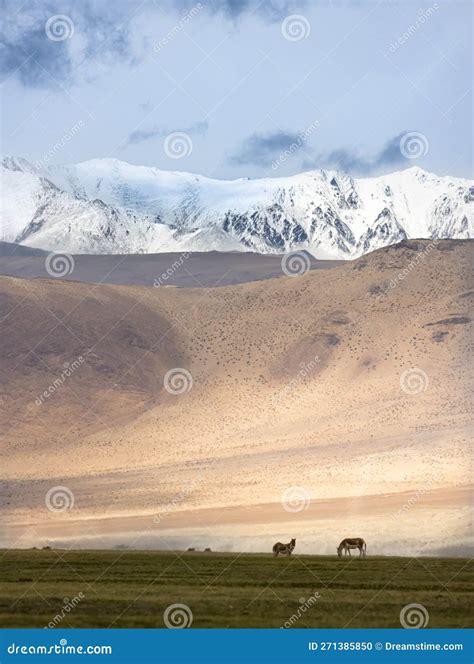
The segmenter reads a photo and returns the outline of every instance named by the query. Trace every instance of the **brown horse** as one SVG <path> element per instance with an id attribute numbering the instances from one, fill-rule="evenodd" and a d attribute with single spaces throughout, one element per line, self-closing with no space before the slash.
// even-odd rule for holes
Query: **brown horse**
<path id="1" fill-rule="evenodd" d="M 366 557 L 366 541 L 362 538 L 344 538 L 341 542 L 337 548 L 337 552 L 340 559 L 344 551 L 344 555 L 350 554 L 348 555 L 351 556 L 350 549 L 359 549 L 359 557 Z"/>
<path id="2" fill-rule="evenodd" d="M 288 544 L 284 544 L 280 542 L 275 543 L 273 547 L 273 555 L 277 557 L 280 553 L 283 555 L 291 555 L 295 547 L 296 543 L 296 539 L 292 539 Z"/>

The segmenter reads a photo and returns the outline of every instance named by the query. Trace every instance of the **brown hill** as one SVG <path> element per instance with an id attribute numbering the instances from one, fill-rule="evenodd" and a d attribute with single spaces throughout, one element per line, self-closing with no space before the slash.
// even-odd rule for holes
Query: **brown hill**
<path id="1" fill-rule="evenodd" d="M 1 397 L 5 425 L 3 464 L 6 544 L 20 536 L 28 546 L 42 540 L 107 546 L 141 536 L 145 546 L 197 540 L 238 549 L 243 536 L 248 549 L 264 548 L 273 537 L 304 533 L 302 550 L 333 550 L 333 539 L 359 533 L 387 548 L 395 526 L 407 553 L 421 540 L 430 550 L 458 543 L 464 547 L 468 537 L 466 486 L 469 482 L 468 434 L 473 377 L 469 369 L 472 312 L 471 243 L 459 241 L 417 242 L 382 250 L 329 270 L 310 271 L 304 275 L 209 289 L 144 288 L 48 280 L 0 279 L 0 298 L 3 327 Z M 45 509 L 45 493 L 55 485 L 70 487 L 76 501 L 66 517 Z M 178 376 L 165 377 L 176 368 Z"/>

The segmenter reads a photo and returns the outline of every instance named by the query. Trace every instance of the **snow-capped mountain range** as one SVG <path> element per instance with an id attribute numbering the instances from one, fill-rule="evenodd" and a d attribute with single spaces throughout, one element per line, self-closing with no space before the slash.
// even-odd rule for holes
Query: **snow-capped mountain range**
<path id="1" fill-rule="evenodd" d="M 473 234 L 474 202 L 474 183 L 465 179 L 435 176 L 416 167 L 379 177 L 355 179 L 338 171 L 312 171 L 288 177 L 224 181 L 182 172 L 168 172 L 155 168 L 131 165 L 114 159 L 97 159 L 73 165 L 52 165 L 40 168 L 21 158 L 7 157 L 2 160 L 1 239 L 51 251 L 96 254 L 186 251 L 234 250 L 277 253 L 306 249 L 319 258 L 351 259 L 378 248 L 411 238 L 470 238 Z"/>

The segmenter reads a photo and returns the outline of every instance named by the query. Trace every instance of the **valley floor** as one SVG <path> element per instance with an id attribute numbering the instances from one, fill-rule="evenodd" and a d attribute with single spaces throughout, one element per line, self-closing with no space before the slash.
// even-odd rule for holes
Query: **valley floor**
<path id="1" fill-rule="evenodd" d="M 427 627 L 473 627 L 474 619 L 468 615 L 474 592 L 473 562 L 466 559 L 382 557 L 339 559 L 335 556 L 297 556 L 273 558 L 271 554 L 134 551 L 6 550 L 0 553 L 0 626 L 5 627 L 165 627 L 164 615 L 167 608 L 181 603 L 181 618 L 195 628 L 272 627 L 321 628 L 400 627 L 403 611 L 409 620 L 409 604 L 421 605 L 411 617 L 421 616 Z M 168 610 L 170 618 L 177 607 Z"/>

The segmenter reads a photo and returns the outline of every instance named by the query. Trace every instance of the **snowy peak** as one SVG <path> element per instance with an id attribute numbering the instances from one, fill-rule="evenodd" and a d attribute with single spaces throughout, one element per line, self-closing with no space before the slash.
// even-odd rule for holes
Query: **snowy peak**
<path id="1" fill-rule="evenodd" d="M 2 239 L 51 250 L 75 253 L 121 253 L 206 250 L 250 250 L 262 253 L 278 253 L 306 249 L 317 257 L 348 259 L 409 238 L 470 238 L 473 232 L 474 183 L 459 178 L 439 177 L 416 167 L 384 176 L 358 179 L 337 171 L 311 171 L 289 177 L 224 181 L 184 172 L 170 172 L 148 167 L 131 165 L 115 159 L 96 159 L 74 165 L 54 165 L 38 168 L 22 158 L 7 157 L 2 160 Z"/>

